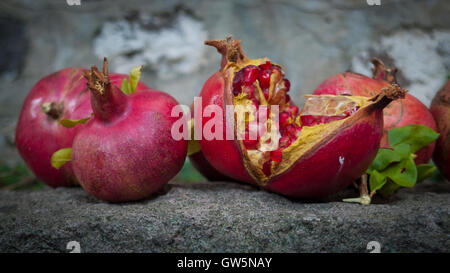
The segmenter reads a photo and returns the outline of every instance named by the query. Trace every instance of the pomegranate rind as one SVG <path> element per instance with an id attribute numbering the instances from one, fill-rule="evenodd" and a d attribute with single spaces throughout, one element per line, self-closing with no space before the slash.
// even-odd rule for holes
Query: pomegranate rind
<path id="1" fill-rule="evenodd" d="M 438 130 L 440 135 L 436 143 L 436 148 L 433 155 L 433 160 L 436 165 L 441 173 L 446 179 L 450 181 L 450 81 L 447 82 L 438 92 L 435 96 L 432 102 L 430 110 L 437 122 Z"/>
<path id="2" fill-rule="evenodd" d="M 403 89 L 396 94 L 388 91 L 381 94 L 376 94 L 372 101 L 367 98 L 361 98 L 361 101 L 366 101 L 356 113 L 342 120 L 334 121 L 318 127 L 314 126 L 312 130 L 317 132 L 311 134 L 310 140 L 302 143 L 306 145 L 299 153 L 293 146 L 286 159 L 283 152 L 282 168 L 276 171 L 272 164 L 272 174 L 266 176 L 261 168 L 252 163 L 241 140 L 200 140 L 201 148 L 205 157 L 214 168 L 225 174 L 238 180 L 261 186 L 269 190 L 289 196 L 306 198 L 323 196 L 337 191 L 350 184 L 364 173 L 375 156 L 382 136 L 383 120 L 382 109 L 392 100 L 405 95 Z M 254 60 L 239 55 L 243 54 L 238 42 L 238 49 L 233 50 L 239 54 L 232 60 L 227 59 L 227 49 L 218 46 L 218 51 L 223 54 L 222 69 L 207 80 L 200 94 L 202 98 L 203 108 L 211 104 L 222 107 L 236 103 L 232 88 L 234 74 L 239 70 L 248 65 L 258 65 L 268 60 L 267 58 Z M 221 122 L 225 138 L 226 126 L 226 116 Z M 327 164 L 321 164 L 321 159 L 325 157 L 332 168 L 328 168 Z M 236 45 L 228 40 L 220 42 L 227 44 Z M 210 119 L 203 119 L 204 126 Z M 301 136 L 296 140 L 301 142 Z M 319 172 L 321 176 L 315 177 Z"/>
<path id="3" fill-rule="evenodd" d="M 412 124 L 419 124 L 427 126 L 436 131 L 437 127 L 436 123 L 431 113 L 425 105 L 412 95 L 406 94 L 405 99 L 393 101 L 383 110 L 384 126 L 384 131 L 381 148 L 389 148 L 387 137 L 387 131 L 394 128 Z M 382 79 L 376 80 L 361 74 L 349 72 L 345 72 L 328 78 L 321 83 L 315 90 L 313 94 L 318 95 L 330 94 L 333 95 L 347 95 L 372 97 L 380 93 L 383 88 L 388 87 L 391 83 Z M 417 156 L 415 160 L 415 164 L 423 164 L 429 162 L 435 148 L 435 141 L 416 152 Z M 378 72 L 374 72 L 376 76 Z M 391 74 L 383 74 L 386 75 L 393 75 Z"/>

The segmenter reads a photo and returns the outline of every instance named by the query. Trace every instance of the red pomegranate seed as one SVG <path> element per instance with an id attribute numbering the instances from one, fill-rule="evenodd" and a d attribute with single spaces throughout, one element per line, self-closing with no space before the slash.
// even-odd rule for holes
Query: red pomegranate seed
<path id="1" fill-rule="evenodd" d="M 273 161 L 269 160 L 267 161 L 263 164 L 263 168 L 262 169 L 263 173 L 267 176 L 270 176 L 271 172 L 271 162 Z"/>
<path id="2" fill-rule="evenodd" d="M 264 70 L 259 74 L 259 78 L 258 78 L 260 86 L 263 89 L 269 88 L 270 86 L 270 82 L 271 70 Z"/>
<path id="3" fill-rule="evenodd" d="M 240 70 L 239 72 L 235 73 L 233 81 L 233 94 L 236 96 L 241 93 L 241 91 L 244 79 L 244 74 L 245 74 L 244 70 Z"/>
<path id="4" fill-rule="evenodd" d="M 282 136 L 279 140 L 279 147 L 282 148 L 287 148 L 285 147 L 289 146 L 290 142 L 289 144 L 290 140 L 288 136 Z"/>
<path id="5" fill-rule="evenodd" d="M 244 68 L 245 73 L 244 80 L 245 85 L 251 85 L 258 79 L 259 75 L 259 69 L 257 66 L 251 65 Z"/>
<path id="6" fill-rule="evenodd" d="M 268 61 L 266 61 L 266 63 L 259 65 L 259 68 L 262 70 L 270 70 L 271 72 L 272 68 L 272 64 Z"/>
<path id="7" fill-rule="evenodd" d="M 294 125 L 290 124 L 286 126 L 284 132 L 292 138 L 292 137 L 296 138 L 296 129 Z"/>
<path id="8" fill-rule="evenodd" d="M 263 94 L 266 100 L 268 100 L 269 96 L 269 92 L 268 89 L 264 89 L 266 90 L 263 90 Z"/>
<path id="9" fill-rule="evenodd" d="M 256 149 L 258 144 L 258 140 L 250 140 L 250 137 L 248 132 L 246 132 L 244 136 L 243 145 L 244 143 L 245 148 L 250 150 L 252 149 Z"/>
<path id="10" fill-rule="evenodd" d="M 285 112 L 286 111 L 291 114 L 291 117 L 294 118 L 298 115 L 298 109 L 299 111 L 298 107 L 291 105 L 287 107 L 286 108 Z"/>
<path id="11" fill-rule="evenodd" d="M 284 127 L 286 127 L 289 123 L 290 114 L 287 112 L 282 112 L 280 115 L 279 121 L 281 126 Z"/>
<path id="12" fill-rule="evenodd" d="M 270 156 L 271 160 L 277 162 L 281 162 L 282 160 L 282 151 L 281 149 L 277 149 L 279 150 L 271 151 Z"/>
<path id="13" fill-rule="evenodd" d="M 284 79 L 284 84 L 286 88 L 286 92 L 288 92 L 290 89 L 290 85 L 291 87 L 290 81 L 288 79 Z"/>
<path id="14" fill-rule="evenodd" d="M 254 94 L 255 88 L 253 85 L 245 85 L 244 88 L 244 92 L 247 93 L 249 98 L 252 99 L 254 98 Z"/>

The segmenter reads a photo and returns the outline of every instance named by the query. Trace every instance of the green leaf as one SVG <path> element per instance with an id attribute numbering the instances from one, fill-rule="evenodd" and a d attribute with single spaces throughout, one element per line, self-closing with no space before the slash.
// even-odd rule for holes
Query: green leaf
<path id="1" fill-rule="evenodd" d="M 432 164 L 419 164 L 421 165 L 417 165 L 417 174 L 418 172 L 417 179 L 417 183 L 424 181 L 424 180 L 432 177 L 436 168 L 436 166 Z"/>
<path id="2" fill-rule="evenodd" d="M 132 93 L 136 91 L 139 80 L 141 76 L 141 72 L 143 67 L 142 65 L 137 67 L 136 67 L 131 70 L 130 73 L 130 82 Z"/>
<path id="3" fill-rule="evenodd" d="M 388 131 L 388 135 L 390 146 L 394 147 L 400 144 L 407 144 L 411 145 L 411 153 L 415 153 L 421 148 L 429 144 L 438 138 L 440 135 L 427 126 L 415 124 L 416 125 L 409 125 L 393 129 Z"/>
<path id="4" fill-rule="evenodd" d="M 404 143 L 402 143 L 392 149 L 385 149 L 383 148 L 379 149 L 376 157 L 372 163 L 370 169 L 381 171 L 388 167 L 391 164 L 395 162 L 399 162 L 409 157 L 411 149 L 411 145 Z"/>
<path id="5" fill-rule="evenodd" d="M 417 180 L 417 170 L 412 156 L 407 159 L 400 162 L 389 167 L 381 173 L 383 174 L 391 179 L 395 183 L 401 186 L 406 187 L 410 187 L 414 186 Z"/>
<path id="6" fill-rule="evenodd" d="M 121 88 L 120 88 L 123 93 L 127 95 L 132 93 L 131 88 L 131 86 L 127 79 L 128 78 L 124 78 L 121 84 Z"/>
<path id="7" fill-rule="evenodd" d="M 87 122 L 94 114 L 93 112 L 90 117 L 82 118 L 83 119 L 74 120 L 64 119 L 59 122 L 62 125 L 67 128 L 71 128 L 74 127 L 79 124 L 83 124 Z"/>
<path id="8" fill-rule="evenodd" d="M 129 80 L 126 78 L 123 79 L 121 85 L 121 90 L 124 94 L 128 95 L 135 92 L 141 76 L 141 72 L 143 67 L 142 65 L 134 68 L 130 71 Z"/>
<path id="9" fill-rule="evenodd" d="M 68 162 L 72 160 L 71 159 L 72 148 L 64 148 L 59 150 L 54 153 L 53 154 L 51 158 L 51 164 L 54 168 L 58 169 Z"/>
<path id="10" fill-rule="evenodd" d="M 377 171 L 378 170 L 373 170 L 370 174 L 369 181 L 370 191 L 376 191 L 383 187 L 386 183 L 387 181 L 387 177 L 383 174 Z"/>

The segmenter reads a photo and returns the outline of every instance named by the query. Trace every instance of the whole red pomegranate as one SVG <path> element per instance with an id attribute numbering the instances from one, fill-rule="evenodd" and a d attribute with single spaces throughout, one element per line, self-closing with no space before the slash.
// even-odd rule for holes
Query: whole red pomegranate
<path id="1" fill-rule="evenodd" d="M 58 123 L 65 119 L 76 120 L 89 117 L 92 112 L 89 93 L 82 73 L 87 69 L 72 67 L 63 69 L 44 77 L 36 83 L 27 96 L 22 107 L 16 130 L 15 140 L 19 153 L 38 179 L 53 187 L 77 185 L 70 162 L 59 169 L 53 168 L 50 163 L 52 154 L 62 148 L 71 147 L 73 139 L 80 127 L 67 128 Z M 115 84 L 120 84 L 127 75 L 119 74 L 111 74 L 110 81 Z M 136 89 L 148 89 L 141 81 Z"/>
<path id="2" fill-rule="evenodd" d="M 222 174 L 213 167 L 206 159 L 202 151 L 199 151 L 191 155 L 189 155 L 189 159 L 192 164 L 197 171 L 198 171 L 206 178 L 210 181 L 233 181 L 235 180 L 231 178 Z"/>
<path id="3" fill-rule="evenodd" d="M 182 139 L 178 141 L 173 139 L 171 133 L 171 127 L 177 118 L 171 116 L 172 108 L 177 105 L 177 101 L 166 93 L 149 89 L 126 95 L 115 85 L 111 81 L 108 74 L 106 57 L 102 73 L 94 66 L 90 72 L 86 72 L 85 76 L 91 95 L 91 101 L 94 117 L 81 127 L 73 142 L 72 151 L 72 164 L 77 180 L 86 191 L 100 199 L 112 202 L 120 202 L 136 200 L 147 197 L 161 188 L 181 170 L 186 156 L 187 148 L 187 141 Z"/>
<path id="4" fill-rule="evenodd" d="M 325 80 L 315 89 L 314 94 L 319 95 L 325 94 L 340 95 L 352 95 L 372 97 L 379 93 L 385 87 L 396 82 L 395 77 L 396 69 L 387 69 L 382 61 L 375 58 L 371 61 L 374 65 L 373 72 L 374 76 L 371 78 L 357 73 L 347 72 L 335 75 Z M 437 129 L 434 119 L 427 107 L 415 97 L 407 93 L 404 99 L 395 101 L 389 104 L 384 110 L 384 134 L 381 147 L 388 147 L 387 134 L 388 130 L 411 124 L 419 124 L 427 126 L 436 131 Z M 427 146 L 419 150 L 416 154 L 417 156 L 415 160 L 416 164 L 421 164 L 426 163 L 431 159 L 435 146 L 435 141 Z"/>
<path id="5" fill-rule="evenodd" d="M 210 105 L 216 105 L 222 108 L 224 113 L 227 105 L 234 105 L 236 126 L 232 126 L 235 138 L 231 140 L 226 140 L 227 122 L 226 115 L 221 119 L 214 119 L 215 129 L 222 128 L 223 135 L 221 139 L 200 139 L 201 150 L 208 162 L 221 173 L 238 180 L 261 186 L 271 191 L 294 197 L 310 198 L 328 195 L 346 187 L 362 175 L 371 163 L 377 152 L 382 134 L 383 119 L 382 110 L 391 100 L 404 96 L 404 91 L 395 84 L 384 88 L 382 93 L 371 99 L 359 96 L 308 96 L 305 106 L 301 111 L 292 103 L 289 97 L 290 82 L 285 78 L 282 68 L 268 59 L 249 59 L 244 54 L 239 41 L 233 40 L 229 37 L 225 40 L 206 41 L 206 44 L 216 47 L 223 56 L 221 69 L 209 78 L 205 83 L 200 94 L 203 109 Z M 269 117 L 277 114 L 271 109 L 261 106 L 279 106 L 279 122 L 269 120 L 263 127 L 256 120 L 257 113 L 253 109 L 268 111 Z M 203 117 L 201 124 L 204 131 L 214 117 Z M 240 113 L 242 109 L 248 110 L 248 115 Z M 257 139 L 252 139 L 249 135 L 257 135 Z"/>
<path id="6" fill-rule="evenodd" d="M 433 159 L 434 162 L 440 171 L 446 179 L 450 181 L 450 81 L 447 82 L 438 92 L 435 96 L 432 102 L 431 107 L 431 112 L 436 120 L 437 121 L 438 131 L 440 134 L 439 138 L 436 144 L 436 148 L 434 152 Z"/>

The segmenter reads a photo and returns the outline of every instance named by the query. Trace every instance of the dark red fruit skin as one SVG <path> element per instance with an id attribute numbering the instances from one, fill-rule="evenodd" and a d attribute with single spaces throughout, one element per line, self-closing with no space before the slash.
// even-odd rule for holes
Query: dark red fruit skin
<path id="1" fill-rule="evenodd" d="M 86 81 L 82 74 L 86 69 L 75 67 L 60 70 L 44 77 L 35 84 L 27 96 L 22 107 L 16 128 L 15 137 L 16 146 L 21 156 L 37 178 L 51 187 L 69 186 L 73 186 L 77 185 L 72 168 L 72 164 L 69 162 L 59 169 L 53 168 L 50 163 L 51 157 L 53 153 L 60 149 L 71 147 L 73 140 L 79 129 L 80 125 L 71 128 L 67 128 L 59 124 L 59 121 L 63 119 L 79 119 L 89 117 L 92 112 L 89 92 L 86 86 Z M 48 116 L 42 111 L 41 106 L 44 102 L 64 103 L 64 110 L 60 118 L 56 120 Z M 126 75 L 120 74 L 111 74 L 111 81 L 119 85 Z M 137 89 L 149 89 L 144 84 L 140 82 Z"/>
<path id="2" fill-rule="evenodd" d="M 206 178 L 210 181 L 231 181 L 235 180 L 222 174 L 215 169 L 207 160 L 204 155 L 202 151 L 198 152 L 193 154 L 189 156 L 189 159 L 192 164 L 197 171 L 198 171 Z"/>
<path id="3" fill-rule="evenodd" d="M 446 179 L 450 181 L 450 81 L 449 80 L 438 92 L 435 96 L 432 102 L 431 107 L 431 112 L 436 120 L 437 121 L 438 131 L 440 134 L 439 138 L 436 143 L 436 148 L 433 155 L 433 160 L 439 170 Z"/>
<path id="4" fill-rule="evenodd" d="M 375 111 L 369 115 L 363 116 L 355 123 L 340 131 L 338 135 L 325 143 L 313 153 L 299 161 L 296 164 L 291 170 L 275 178 L 266 189 L 289 196 L 313 198 L 326 196 L 337 192 L 349 186 L 354 181 L 360 177 L 370 165 L 376 155 L 382 135 L 383 121 L 381 111 Z"/>
<path id="5" fill-rule="evenodd" d="M 304 156 L 298 161 L 286 172 L 272 179 L 264 188 L 287 196 L 299 198 L 315 198 L 329 195 L 346 187 L 361 176 L 370 165 L 376 155 L 382 135 L 383 122 L 382 109 L 373 109 L 367 107 L 350 116 L 344 124 L 344 129 L 336 134 L 324 139 L 315 152 Z M 256 181 L 252 178 L 244 167 L 242 157 L 235 141 L 231 140 L 207 140 L 200 140 L 201 148 L 208 162 L 217 170 L 237 180 L 257 185 Z M 218 72 L 207 80 L 200 94 L 202 98 L 203 108 L 210 104 L 214 104 L 224 108 L 224 90 L 225 86 L 222 73 Z M 209 119 L 203 118 L 203 126 Z M 225 122 L 221 121 L 225 132 Z"/>
<path id="6" fill-rule="evenodd" d="M 411 124 L 421 124 L 427 126 L 436 131 L 437 127 L 434 119 L 427 107 L 415 97 L 407 93 L 405 98 L 391 102 L 384 110 L 384 134 L 381 147 L 387 147 L 387 132 L 388 130 Z M 345 72 L 331 77 L 322 82 L 315 90 L 313 94 L 320 95 L 326 94 L 337 95 L 352 95 L 372 97 L 379 93 L 381 89 L 390 85 L 387 81 L 374 79 L 360 74 L 349 72 Z M 415 160 L 416 164 L 421 164 L 429 162 L 435 148 L 435 141 L 429 145 L 419 150 L 416 154 L 417 156 Z"/>
<path id="7" fill-rule="evenodd" d="M 178 104 L 176 100 L 164 92 L 149 89 L 141 90 L 126 96 L 115 86 L 112 96 L 107 98 L 103 101 L 95 101 L 93 90 L 91 92 L 92 106 L 95 114 L 94 118 L 88 121 L 80 130 L 73 141 L 72 164 L 77 180 L 84 189 L 95 197 L 110 202 L 122 202 L 138 200 L 145 198 L 159 190 L 180 171 L 186 158 L 187 146 L 187 140 L 174 140 L 171 133 L 172 124 L 179 118 L 171 116 L 172 108 Z M 106 103 L 111 103 L 109 107 L 105 107 Z M 104 112 L 99 113 L 98 109 Z"/>
<path id="8" fill-rule="evenodd" d="M 212 139 L 214 140 L 206 140 L 203 136 L 200 142 L 202 152 L 208 162 L 219 172 L 239 181 L 247 182 L 252 184 L 256 184 L 248 173 L 242 163 L 241 155 L 238 147 L 234 140 L 226 140 L 226 130 L 225 115 L 220 125 L 223 127 L 223 140 Z M 202 97 L 202 109 L 209 105 L 217 105 L 223 109 L 225 109 L 224 104 L 224 93 L 225 83 L 221 72 L 217 72 L 205 82 L 199 96 Z M 202 117 L 202 128 L 212 118 L 206 117 Z"/>

